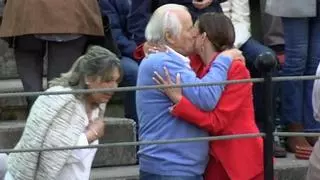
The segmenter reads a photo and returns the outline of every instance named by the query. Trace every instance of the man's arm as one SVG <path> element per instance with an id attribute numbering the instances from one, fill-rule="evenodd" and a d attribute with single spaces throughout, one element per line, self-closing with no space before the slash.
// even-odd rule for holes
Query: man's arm
<path id="1" fill-rule="evenodd" d="M 120 22 L 119 12 L 116 9 L 117 4 L 115 3 L 119 3 L 123 5 L 127 5 L 130 9 L 129 4 L 126 4 L 126 1 L 120 2 L 121 1 L 115 2 L 118 0 L 100 0 L 99 3 L 100 3 L 101 11 L 103 16 L 108 16 L 110 21 L 110 27 L 112 31 L 113 38 L 115 39 L 119 49 L 120 50 L 122 55 L 128 57 L 133 58 L 133 53 L 136 47 L 136 43 L 132 40 L 128 39 L 124 34 L 121 26 L 123 22 Z"/>
<path id="2" fill-rule="evenodd" d="M 216 109 L 212 111 L 208 112 L 203 111 L 190 102 L 187 98 L 183 97 L 178 103 L 174 105 L 171 111 L 172 114 L 177 117 L 195 125 L 211 133 L 217 133 L 224 129 L 230 122 L 228 122 L 234 118 L 228 118 L 233 116 L 233 115 L 239 108 L 243 108 L 243 101 L 247 98 L 252 98 L 246 95 L 251 91 L 251 84 L 241 83 L 237 84 L 230 84 L 224 92 L 223 96 L 219 103 L 219 110 Z M 228 74 L 229 78 L 234 79 L 245 79 L 250 78 L 249 73 L 242 61 L 234 61 L 232 65 Z"/>
<path id="3" fill-rule="evenodd" d="M 181 82 L 185 84 L 192 83 L 216 82 L 219 82 L 227 80 L 227 76 L 228 70 L 232 61 L 231 57 L 223 55 L 219 55 L 215 60 L 211 67 L 209 72 L 201 79 L 197 78 L 195 73 L 191 69 L 184 66 L 174 64 L 175 61 L 181 61 L 180 59 L 176 59 L 169 61 L 165 61 L 164 65 L 167 67 L 171 74 L 170 75 L 172 79 L 175 79 L 176 74 L 172 74 L 172 72 L 176 73 L 180 73 L 181 77 Z M 224 89 L 224 85 L 219 85 L 217 86 L 201 86 L 187 87 L 183 88 L 183 95 L 199 108 L 206 111 L 210 111 L 214 109 Z M 158 72 L 163 75 L 163 71 Z"/>

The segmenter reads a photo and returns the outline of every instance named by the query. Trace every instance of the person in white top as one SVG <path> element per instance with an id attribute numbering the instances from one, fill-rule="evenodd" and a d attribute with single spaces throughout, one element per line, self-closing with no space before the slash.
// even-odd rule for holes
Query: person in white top
<path id="1" fill-rule="evenodd" d="M 309 165 L 306 177 L 306 180 L 316 180 L 320 179 L 320 145 L 319 138 L 318 140 L 315 144 L 309 160 Z M 312 94 L 312 98 L 313 116 L 316 121 L 320 122 L 320 80 L 318 79 L 314 81 L 314 82 Z M 319 64 L 316 72 L 316 76 L 320 77 L 320 67 Z"/>
<path id="2" fill-rule="evenodd" d="M 28 117 L 23 134 L 15 149 L 46 148 L 73 146 L 81 146 L 98 144 L 98 139 L 104 135 L 104 122 L 103 118 L 105 105 L 111 98 L 113 93 L 109 93 L 73 94 L 39 96 L 33 106 Z M 8 170 L 4 180 L 36 180 L 41 179 L 52 180 L 56 179 L 63 180 L 88 180 L 90 176 L 91 166 L 97 149 L 79 149 L 75 150 L 53 151 L 22 153 L 10 153 L 8 160 Z M 50 92 L 63 91 L 69 91 L 79 89 L 88 89 L 111 88 L 117 87 L 121 80 L 122 74 L 120 64 L 120 60 L 111 52 L 101 47 L 93 46 L 88 49 L 87 53 L 79 58 L 73 65 L 70 71 L 61 75 L 61 77 L 50 82 L 50 88 L 46 91 Z"/>
<path id="3" fill-rule="evenodd" d="M 221 4 L 222 9 L 224 14 L 230 18 L 234 26 L 236 36 L 234 45 L 242 51 L 245 58 L 247 67 L 249 69 L 252 78 L 261 78 L 261 73 L 255 66 L 255 61 L 259 55 L 266 52 L 270 52 L 275 55 L 275 53 L 273 50 L 257 41 L 252 37 L 251 30 L 250 11 L 249 0 L 228 0 Z M 260 130 L 264 131 L 263 123 L 264 119 L 263 95 L 263 88 L 261 83 L 258 83 L 253 86 L 255 113 L 255 115 L 257 124 Z M 281 147 L 275 144 L 275 148 L 274 155 L 277 157 L 286 157 L 286 151 Z M 278 73 L 276 69 L 273 75 L 277 76 Z M 277 87 L 274 85 L 275 96 Z M 274 97 L 274 107 L 276 107 L 276 102 Z M 273 110 L 276 112 L 276 109 Z"/>

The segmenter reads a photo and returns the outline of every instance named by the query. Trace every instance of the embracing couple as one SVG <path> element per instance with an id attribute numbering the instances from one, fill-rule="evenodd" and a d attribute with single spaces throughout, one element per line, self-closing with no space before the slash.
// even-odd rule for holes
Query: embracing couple
<path id="1" fill-rule="evenodd" d="M 167 4 L 158 8 L 151 17 L 145 32 L 147 42 L 141 50 L 154 52 L 148 54 L 141 63 L 138 74 L 138 86 L 161 84 L 168 84 L 214 82 L 250 78 L 250 75 L 244 64 L 244 59 L 240 51 L 233 48 L 235 37 L 234 29 L 230 20 L 222 14 L 208 13 L 201 15 L 194 25 L 191 16 L 184 6 L 173 4 Z M 139 124 L 139 137 L 140 141 L 166 140 L 184 138 L 255 133 L 259 133 L 254 118 L 252 83 L 235 84 L 212 86 L 204 86 L 137 91 L 136 101 Z M 263 180 L 263 145 L 262 138 L 258 138 L 225 140 L 208 142 L 204 141 L 197 142 L 166 144 L 142 145 L 139 150 L 140 180 L 203 180 L 259 180 Z"/>

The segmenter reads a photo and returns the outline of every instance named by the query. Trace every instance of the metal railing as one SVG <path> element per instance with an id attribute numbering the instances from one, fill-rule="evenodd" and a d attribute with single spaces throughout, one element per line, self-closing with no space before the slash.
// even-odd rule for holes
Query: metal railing
<path id="1" fill-rule="evenodd" d="M 301 76 L 279 77 L 272 77 L 272 72 L 276 64 L 275 57 L 272 55 L 267 53 L 259 56 L 257 60 L 258 64 L 256 64 L 257 67 L 262 73 L 263 78 L 246 79 L 238 80 L 232 80 L 219 82 L 201 83 L 195 83 L 176 85 L 158 85 L 150 86 L 128 87 L 111 88 L 101 89 L 88 89 L 53 92 L 24 92 L 0 93 L 0 98 L 7 97 L 35 96 L 46 95 L 76 94 L 106 92 L 120 92 L 127 91 L 146 90 L 163 88 L 201 86 L 208 86 L 229 84 L 242 83 L 263 83 L 264 95 L 264 115 L 265 119 L 264 122 L 265 132 L 263 133 L 231 135 L 204 137 L 164 140 L 150 141 L 127 142 L 123 142 L 102 144 L 85 146 L 74 146 L 51 148 L 18 149 L 0 149 L 0 153 L 16 153 L 31 152 L 54 151 L 58 151 L 76 149 L 101 148 L 120 146 L 134 146 L 154 144 L 184 143 L 199 141 L 215 141 L 232 139 L 249 138 L 263 137 L 264 143 L 264 179 L 268 180 L 272 180 L 274 176 L 273 168 L 273 146 L 274 136 L 290 137 L 293 136 L 302 136 L 307 137 L 320 136 L 320 133 L 287 132 L 273 132 L 274 121 L 273 116 L 272 98 L 273 98 L 272 90 L 273 82 L 304 80 L 311 80 L 320 79 L 320 76 Z"/>

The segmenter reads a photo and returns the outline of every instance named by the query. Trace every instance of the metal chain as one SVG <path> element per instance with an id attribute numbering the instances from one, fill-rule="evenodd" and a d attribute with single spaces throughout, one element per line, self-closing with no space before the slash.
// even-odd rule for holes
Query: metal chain
<path id="1" fill-rule="evenodd" d="M 232 80 L 217 82 L 195 83 L 191 83 L 176 85 L 160 85 L 140 86 L 122 87 L 114 88 L 92 89 L 82 89 L 69 91 L 47 92 L 42 91 L 38 92 L 16 92 L 0 93 L 0 98 L 9 97 L 33 96 L 48 95 L 74 94 L 85 94 L 89 93 L 108 92 L 117 92 L 130 91 L 145 90 L 156 89 L 169 88 L 184 87 L 205 86 L 224 85 L 228 84 L 247 83 L 260 83 L 264 81 L 264 79 L 262 78 L 254 78 L 250 79 Z M 320 76 L 289 76 L 287 77 L 276 77 L 272 78 L 273 83 L 274 82 L 288 81 L 303 80 L 309 80 L 320 79 Z"/>
<path id="2" fill-rule="evenodd" d="M 128 142 L 122 142 L 110 143 L 94 145 L 84 146 L 70 146 L 66 147 L 50 148 L 45 148 L 23 149 L 0 149 L 0 153 L 15 153 L 32 152 L 53 151 L 71 150 L 78 149 L 82 149 L 103 148 L 109 147 L 126 146 L 139 146 L 143 145 L 162 144 L 183 143 L 195 142 L 204 141 L 216 141 L 223 140 L 238 139 L 249 138 L 264 137 L 266 133 L 254 133 L 250 134 L 241 134 L 235 135 L 213 136 L 208 137 L 186 138 L 181 139 L 163 140 L 148 141 Z M 320 136 L 320 133 L 312 133 L 290 132 L 273 132 L 274 136 L 278 136 L 289 137 L 296 136 L 311 137 Z"/>

